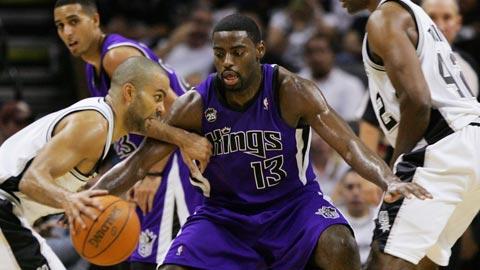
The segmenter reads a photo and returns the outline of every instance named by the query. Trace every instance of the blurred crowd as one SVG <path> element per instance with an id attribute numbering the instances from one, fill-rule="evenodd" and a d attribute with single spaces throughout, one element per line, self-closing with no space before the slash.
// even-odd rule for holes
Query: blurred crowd
<path id="1" fill-rule="evenodd" d="M 379 125 L 369 111 L 369 100 L 362 60 L 362 44 L 367 14 L 360 13 L 350 17 L 337 0 L 266 0 L 262 1 L 244 0 L 188 0 L 184 1 L 164 0 L 131 1 L 127 0 L 100 0 L 98 4 L 105 33 L 116 33 L 139 40 L 155 50 L 158 56 L 193 86 L 197 84 L 213 71 L 213 57 L 211 52 L 210 39 L 212 27 L 218 20 L 230 13 L 239 12 L 247 14 L 256 20 L 262 30 L 267 52 L 263 62 L 278 64 L 315 82 L 329 103 L 357 132 L 361 129 L 361 136 L 373 149 L 388 159 L 388 147 L 375 127 Z M 324 193 L 333 199 L 353 226 L 360 249 L 362 264 L 366 260 L 373 231 L 376 208 L 382 198 L 382 192 L 376 187 L 361 178 L 320 138 L 314 136 L 311 145 L 311 160 Z M 424 0 L 422 5 L 435 21 L 464 63 L 464 71 L 471 88 L 478 95 L 478 80 L 480 56 L 477 50 L 480 46 L 480 0 Z M 480 222 L 478 217 L 456 246 L 449 269 L 480 269 Z M 35 118 L 27 104 L 20 100 L 3 102 L 0 109 L 0 143 L 30 122 Z M 60 238 L 64 232 L 58 232 L 49 226 L 40 225 L 39 229 L 51 239 Z"/>

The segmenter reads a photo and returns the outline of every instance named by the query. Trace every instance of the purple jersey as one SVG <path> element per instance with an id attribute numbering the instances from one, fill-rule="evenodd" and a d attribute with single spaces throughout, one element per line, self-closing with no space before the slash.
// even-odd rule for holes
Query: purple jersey
<path id="1" fill-rule="evenodd" d="M 187 90 L 184 84 L 173 70 L 166 66 L 161 61 L 150 48 L 139 42 L 129 39 L 117 34 L 108 34 L 104 40 L 101 49 L 101 58 L 103 59 L 109 50 L 119 47 L 124 47 L 124 46 L 136 48 L 138 50 L 146 57 L 151 60 L 159 63 L 159 64 L 167 74 L 170 81 L 170 86 L 177 95 L 180 96 Z M 110 87 L 110 78 L 103 68 L 100 71 L 98 77 L 94 66 L 87 63 L 86 68 L 87 83 L 91 96 L 106 96 Z M 135 134 L 130 134 L 122 138 L 113 146 L 118 156 L 122 159 L 124 158 L 134 151 L 140 144 L 143 140 L 143 137 Z"/>
<path id="2" fill-rule="evenodd" d="M 182 95 L 186 90 L 184 84 L 179 79 L 173 70 L 164 65 L 162 61 L 157 57 L 153 51 L 142 43 L 129 39 L 117 34 L 108 34 L 104 40 L 101 49 L 101 58 L 103 59 L 107 52 L 112 49 L 125 46 L 135 48 L 141 52 L 146 57 L 155 62 L 158 62 L 168 75 L 171 87 L 178 96 Z M 107 73 L 102 68 L 100 71 L 98 77 L 94 66 L 87 63 L 86 66 L 86 73 L 88 86 L 91 96 L 106 96 L 110 87 L 110 79 Z"/>
<path id="3" fill-rule="evenodd" d="M 260 90 L 257 96 L 246 109 L 242 111 L 234 110 L 227 105 L 221 93 L 222 89 L 221 83 L 215 74 L 211 74 L 205 81 L 198 86 L 198 92 L 202 95 L 204 115 L 202 119 L 202 133 L 210 140 L 215 150 L 204 175 L 210 181 L 211 189 L 210 196 L 206 203 L 241 209 L 249 209 L 265 206 L 303 188 L 307 185 L 315 183 L 315 176 L 309 162 L 309 152 L 311 131 L 310 127 L 294 128 L 287 125 L 280 115 L 280 109 L 278 101 L 278 85 L 277 80 L 278 68 L 274 65 L 262 65 L 263 79 Z"/>

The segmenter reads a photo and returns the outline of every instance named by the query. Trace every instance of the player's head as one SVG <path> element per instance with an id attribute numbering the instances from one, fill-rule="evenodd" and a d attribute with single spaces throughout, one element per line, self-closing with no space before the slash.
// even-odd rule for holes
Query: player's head
<path id="1" fill-rule="evenodd" d="M 97 11 L 97 7 L 94 0 L 57 0 L 54 7 L 54 22 L 59 36 L 73 55 L 77 57 L 82 55 L 91 50 L 96 48 L 102 35 L 100 28 L 100 22 L 99 15 Z"/>
<path id="2" fill-rule="evenodd" d="M 142 56 L 137 56 L 129 58 L 117 67 L 112 76 L 111 87 L 108 94 L 113 102 L 113 106 L 121 106 L 121 108 L 114 108 L 118 112 L 123 112 L 123 126 L 130 132 L 145 132 L 145 119 L 156 117 L 164 112 L 164 99 L 167 93 L 172 90 L 170 89 L 168 76 L 164 72 L 158 64 Z"/>
<path id="3" fill-rule="evenodd" d="M 422 3 L 422 7 L 435 23 L 445 36 L 450 44 L 454 41 L 457 34 L 460 31 L 462 23 L 462 18 L 459 12 L 459 8 L 458 4 L 456 0 L 424 0 Z"/>
<path id="4" fill-rule="evenodd" d="M 324 78 L 331 70 L 334 64 L 335 56 L 329 37 L 323 34 L 316 34 L 308 40 L 305 44 L 304 52 L 305 54 L 305 60 L 307 64 L 311 70 L 314 78 Z"/>
<path id="5" fill-rule="evenodd" d="M 255 72 L 259 72 L 260 59 L 264 56 L 265 50 L 260 31 L 256 23 L 249 17 L 239 14 L 232 14 L 224 18 L 215 25 L 213 32 L 213 39 L 214 61 L 218 76 L 226 90 L 235 91 L 241 91 L 247 88 L 253 81 L 255 77 Z"/>

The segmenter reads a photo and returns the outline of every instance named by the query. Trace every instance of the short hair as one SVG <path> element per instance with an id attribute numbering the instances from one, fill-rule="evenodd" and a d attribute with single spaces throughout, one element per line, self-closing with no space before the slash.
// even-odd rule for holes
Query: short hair
<path id="1" fill-rule="evenodd" d="M 150 76 L 155 73 L 159 72 L 165 76 L 167 75 L 160 66 L 159 64 L 143 56 L 133 56 L 128 58 L 118 66 L 115 70 L 112 75 L 111 84 L 111 88 L 120 87 L 127 83 L 131 83 L 137 88 L 141 89 L 145 83 L 149 81 Z"/>
<path id="2" fill-rule="evenodd" d="M 320 40 L 324 40 L 332 51 L 335 51 L 334 44 L 332 41 L 332 40 L 331 36 L 321 32 L 318 32 L 316 33 L 310 37 L 308 39 L 305 43 L 304 47 L 307 48 L 311 42 L 318 39 Z"/>
<path id="3" fill-rule="evenodd" d="M 94 13 L 98 12 L 97 4 L 96 4 L 95 0 L 58 0 L 55 2 L 54 9 L 63 6 L 73 4 L 80 4 L 87 12 Z"/>
<path id="4" fill-rule="evenodd" d="M 246 31 L 248 36 L 255 44 L 260 42 L 262 39 L 261 33 L 259 28 L 255 21 L 249 17 L 238 13 L 234 13 L 223 18 L 216 24 L 214 28 L 213 33 L 217 32 L 226 31 Z"/>

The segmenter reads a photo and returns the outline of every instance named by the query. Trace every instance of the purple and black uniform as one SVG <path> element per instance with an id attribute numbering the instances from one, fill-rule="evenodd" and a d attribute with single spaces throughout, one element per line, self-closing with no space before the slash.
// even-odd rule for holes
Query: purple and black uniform
<path id="1" fill-rule="evenodd" d="M 190 184 L 190 180 L 188 167 L 184 163 L 178 150 L 170 158 L 163 172 L 162 182 L 155 195 L 153 208 L 147 215 L 143 215 L 138 207 L 137 212 L 141 221 L 142 230 L 138 247 L 131 256 L 130 261 L 150 263 L 157 263 L 162 261 L 173 235 L 175 214 L 182 225 L 189 215 L 203 200 L 202 194 Z M 153 51 L 143 44 L 116 34 L 108 34 L 102 43 L 101 53 L 102 59 L 110 49 L 126 46 L 136 48 L 146 57 L 151 60 L 159 63 L 168 76 L 171 88 L 179 97 L 185 93 L 186 88 L 177 76 L 174 71 L 163 64 Z M 94 65 L 86 64 L 86 73 L 89 90 L 92 96 L 106 96 L 110 87 L 110 79 L 107 73 L 102 69 L 97 77 Z M 134 151 L 141 143 L 145 137 L 133 134 L 129 134 L 114 145 L 119 158 L 124 158 Z"/>
<path id="2" fill-rule="evenodd" d="M 222 88 L 221 83 L 214 73 L 197 88 L 203 99 L 202 132 L 211 142 L 214 147 L 214 152 L 204 174 L 210 182 L 210 196 L 187 221 L 168 252 L 163 263 L 181 265 L 201 269 L 224 269 L 228 270 L 241 269 L 304 269 L 316 245 L 321 233 L 329 226 L 335 224 L 349 225 L 339 211 L 324 198 L 309 162 L 309 153 L 311 129 L 307 126 L 302 128 L 293 128 L 286 124 L 280 114 L 277 77 L 278 69 L 275 65 L 262 65 L 263 75 L 262 86 L 258 94 L 244 111 L 238 111 L 229 107 L 221 94 Z"/>

